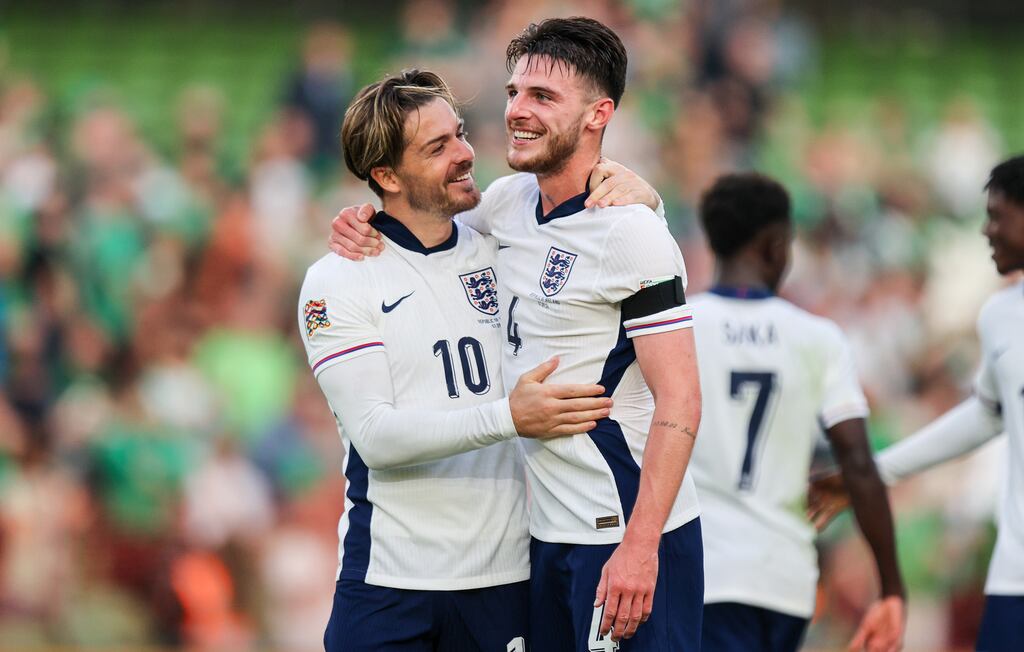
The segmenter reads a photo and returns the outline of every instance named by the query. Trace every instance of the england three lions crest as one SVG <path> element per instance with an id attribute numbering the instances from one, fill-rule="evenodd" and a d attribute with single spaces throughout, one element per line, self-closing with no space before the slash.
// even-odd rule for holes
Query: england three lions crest
<path id="1" fill-rule="evenodd" d="M 480 270 L 460 275 L 461 280 L 470 304 L 479 311 L 488 315 L 497 315 L 499 308 L 497 294 L 496 276 L 492 268 L 488 267 Z"/>
<path id="2" fill-rule="evenodd" d="M 561 291 L 568 279 L 575 260 L 579 255 L 564 251 L 555 247 L 550 247 L 540 281 L 540 286 L 545 296 L 550 297 Z"/>

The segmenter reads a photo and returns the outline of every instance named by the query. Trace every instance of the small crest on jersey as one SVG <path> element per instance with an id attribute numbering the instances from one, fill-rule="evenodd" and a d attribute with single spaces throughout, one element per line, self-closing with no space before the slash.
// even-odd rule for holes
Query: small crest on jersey
<path id="1" fill-rule="evenodd" d="M 470 304 L 479 311 L 488 315 L 497 315 L 499 308 L 497 294 L 496 276 L 492 268 L 488 267 L 483 269 L 468 273 L 459 275 Z"/>
<path id="2" fill-rule="evenodd" d="M 640 280 L 639 285 L 639 289 L 642 290 L 648 287 L 654 286 L 669 281 L 671 281 L 676 277 L 672 276 L 664 276 L 653 278 Z"/>
<path id="3" fill-rule="evenodd" d="M 555 247 L 550 247 L 545 264 L 545 267 L 540 279 L 540 286 L 545 296 L 550 297 L 558 293 L 565 285 L 578 254 L 564 251 Z"/>
<path id="4" fill-rule="evenodd" d="M 318 328 L 326 328 L 331 325 L 327 315 L 326 299 L 320 299 L 318 300 L 308 300 L 304 307 L 304 313 L 307 336 L 311 337 Z"/>

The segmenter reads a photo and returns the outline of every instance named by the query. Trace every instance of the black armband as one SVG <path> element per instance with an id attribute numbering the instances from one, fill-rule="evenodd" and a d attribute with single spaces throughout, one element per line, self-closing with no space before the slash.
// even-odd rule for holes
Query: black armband
<path id="1" fill-rule="evenodd" d="M 672 279 L 664 281 L 641 289 L 635 294 L 622 301 L 621 311 L 623 322 L 644 317 L 686 304 L 681 276 L 676 276 Z"/>

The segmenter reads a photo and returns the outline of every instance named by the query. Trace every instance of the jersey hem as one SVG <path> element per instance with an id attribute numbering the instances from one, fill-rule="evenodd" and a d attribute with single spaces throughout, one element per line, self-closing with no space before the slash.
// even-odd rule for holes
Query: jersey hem
<path id="1" fill-rule="evenodd" d="M 513 572 L 475 577 L 452 579 L 427 578 L 419 579 L 400 577 L 371 573 L 365 573 L 361 580 L 366 584 L 398 589 L 411 590 L 455 591 L 485 588 L 515 583 L 529 580 L 531 572 L 527 569 Z M 357 579 L 346 576 L 344 570 L 341 575 L 341 579 Z"/>
<path id="2" fill-rule="evenodd" d="M 794 601 L 761 596 L 754 596 L 741 589 L 731 590 L 714 591 L 705 587 L 705 604 L 731 602 L 767 609 L 788 615 L 806 619 L 810 618 L 814 612 L 814 605 L 800 605 Z"/>
<path id="3" fill-rule="evenodd" d="M 609 532 L 588 532 L 584 533 L 576 532 L 571 533 L 565 532 L 538 531 L 531 527 L 531 537 L 545 543 L 556 543 L 580 545 L 603 545 L 621 543 L 625 533 L 625 528 Z M 677 516 L 666 521 L 661 534 L 668 533 L 683 526 L 700 516 L 700 509 L 698 505 L 683 511 Z"/>
<path id="4" fill-rule="evenodd" d="M 1001 586 L 997 583 L 991 585 L 987 582 L 983 592 L 986 595 L 991 595 L 1017 597 L 1024 597 L 1024 585 L 1003 585 Z"/>

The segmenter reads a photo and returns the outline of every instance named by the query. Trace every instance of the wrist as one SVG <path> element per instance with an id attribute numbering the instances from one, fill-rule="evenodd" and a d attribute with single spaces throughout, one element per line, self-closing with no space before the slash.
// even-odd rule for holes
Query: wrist
<path id="1" fill-rule="evenodd" d="M 661 532 L 651 528 L 627 527 L 621 545 L 642 550 L 652 550 L 657 551 L 660 543 L 661 536 Z"/>
<path id="2" fill-rule="evenodd" d="M 882 599 L 895 598 L 905 601 L 906 597 L 905 589 L 902 583 L 896 583 L 887 586 L 885 585 L 882 586 L 881 597 Z"/>

